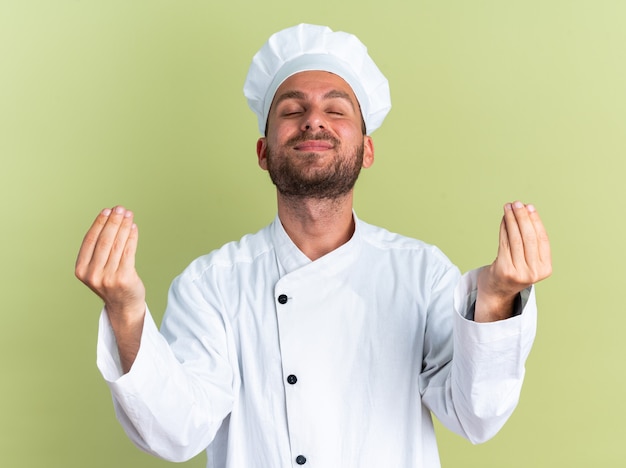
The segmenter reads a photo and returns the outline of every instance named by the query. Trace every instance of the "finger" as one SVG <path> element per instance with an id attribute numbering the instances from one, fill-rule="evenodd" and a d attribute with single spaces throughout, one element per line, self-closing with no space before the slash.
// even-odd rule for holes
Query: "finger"
<path id="1" fill-rule="evenodd" d="M 509 245 L 509 249 L 511 261 L 514 267 L 518 269 L 525 263 L 524 248 L 522 234 L 517 220 L 515 211 L 519 209 L 515 204 L 506 204 L 504 208 L 504 221 L 507 237 L 507 241 Z"/>
<path id="2" fill-rule="evenodd" d="M 130 227 L 130 231 L 124 250 L 123 254 L 121 258 L 119 268 L 123 270 L 135 270 L 135 260 L 138 242 L 138 229 L 136 224 L 132 223 Z"/>
<path id="3" fill-rule="evenodd" d="M 113 249 L 115 248 L 116 240 L 127 210 L 121 206 L 116 206 L 109 215 L 103 228 L 98 237 L 92 258 L 89 266 L 96 271 L 104 270 L 108 263 Z M 123 242 L 125 243 L 125 238 Z"/>
<path id="4" fill-rule="evenodd" d="M 528 205 L 529 216 L 534 228 L 537 237 L 538 247 L 538 253 L 540 261 L 545 264 L 551 264 L 551 249 L 548 235 L 539 214 L 533 205 Z"/>
<path id="5" fill-rule="evenodd" d="M 530 215 L 530 211 L 527 205 L 525 205 L 518 201 L 513 204 L 513 210 L 521 237 L 525 265 L 535 269 L 539 260 L 537 235 L 534 224 L 531 219 Z"/>
<path id="6" fill-rule="evenodd" d="M 128 240 L 132 230 L 133 222 L 133 212 L 127 209 L 124 213 L 119 213 L 123 216 L 122 218 L 117 232 L 113 240 L 108 258 L 104 268 L 108 272 L 115 272 L 119 270 L 121 260 L 124 254 Z"/>
<path id="7" fill-rule="evenodd" d="M 83 239 L 76 261 L 76 275 L 81 277 L 90 261 L 91 262 L 97 241 L 111 213 L 111 210 L 107 208 L 102 210 L 98 215 Z"/>
<path id="8" fill-rule="evenodd" d="M 508 239 L 508 233 L 507 233 L 505 220 L 503 215 L 500 225 L 499 232 L 499 246 L 498 250 L 497 257 L 510 262 L 511 260 L 510 247 Z"/>

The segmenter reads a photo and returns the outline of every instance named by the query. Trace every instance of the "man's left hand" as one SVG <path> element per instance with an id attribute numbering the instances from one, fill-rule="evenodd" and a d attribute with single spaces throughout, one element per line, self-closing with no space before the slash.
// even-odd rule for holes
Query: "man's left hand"
<path id="1" fill-rule="evenodd" d="M 475 322 L 490 322 L 508 318 L 512 315 L 515 298 L 521 291 L 551 275 L 552 270 L 550 244 L 545 228 L 534 206 L 517 201 L 505 205 L 503 218 L 500 227 L 498 255 L 493 263 L 481 269 L 478 278 L 478 291 L 474 318 Z"/>

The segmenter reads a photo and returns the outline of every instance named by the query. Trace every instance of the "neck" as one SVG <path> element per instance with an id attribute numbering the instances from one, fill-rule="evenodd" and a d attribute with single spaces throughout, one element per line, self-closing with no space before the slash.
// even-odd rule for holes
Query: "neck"
<path id="1" fill-rule="evenodd" d="M 285 230 L 291 239 L 302 252 L 311 260 L 315 260 L 332 251 L 349 241 L 353 234 L 355 229 L 352 211 L 352 191 L 339 199 L 309 199 L 286 197 L 278 193 L 278 215 Z"/>

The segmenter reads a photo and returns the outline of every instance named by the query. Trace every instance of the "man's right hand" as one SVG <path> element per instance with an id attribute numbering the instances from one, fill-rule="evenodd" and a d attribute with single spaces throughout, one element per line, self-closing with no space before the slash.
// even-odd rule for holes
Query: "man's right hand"
<path id="1" fill-rule="evenodd" d="M 102 299 L 117 340 L 123 371 L 128 372 L 133 363 L 139 348 L 145 310 L 145 288 L 135 269 L 135 256 L 138 239 L 138 230 L 133 221 L 133 213 L 120 206 L 111 209 L 105 209 L 97 217 L 83 240 L 76 263 L 75 272 L 76 276 Z"/>

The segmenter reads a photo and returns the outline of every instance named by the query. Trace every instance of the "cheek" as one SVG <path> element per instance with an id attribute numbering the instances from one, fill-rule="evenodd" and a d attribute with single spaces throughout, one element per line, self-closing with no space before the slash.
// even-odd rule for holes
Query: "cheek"
<path id="1" fill-rule="evenodd" d="M 362 143 L 364 135 L 360 124 L 356 124 L 352 122 L 343 122 L 333 128 L 338 135 L 345 143 L 349 142 L 352 144 L 356 144 L 360 145 Z"/>
<path id="2" fill-rule="evenodd" d="M 284 124 L 269 126 L 266 132 L 266 137 L 268 144 L 274 147 L 286 141 L 296 133 L 297 133 L 297 127 L 295 130 L 292 125 Z"/>

